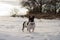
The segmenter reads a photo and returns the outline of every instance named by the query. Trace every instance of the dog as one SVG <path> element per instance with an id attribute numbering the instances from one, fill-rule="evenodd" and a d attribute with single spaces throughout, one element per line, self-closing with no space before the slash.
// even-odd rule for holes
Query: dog
<path id="1" fill-rule="evenodd" d="M 24 21 L 23 24 L 22 30 L 24 33 L 24 28 L 27 28 L 27 31 L 32 32 L 34 32 L 35 26 L 35 22 L 30 22 Z"/>

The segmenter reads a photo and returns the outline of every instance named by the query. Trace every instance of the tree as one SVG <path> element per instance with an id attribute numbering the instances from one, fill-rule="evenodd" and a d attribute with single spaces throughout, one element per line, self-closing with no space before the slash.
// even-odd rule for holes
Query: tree
<path id="1" fill-rule="evenodd" d="M 39 12 L 40 13 L 42 9 L 42 1 L 40 0 L 28 0 L 26 1 L 22 1 L 23 6 L 27 8 L 30 12 L 34 13 Z"/>
<path id="2" fill-rule="evenodd" d="M 45 11 L 47 13 L 56 13 L 56 1 L 54 0 L 42 0 L 42 11 L 44 12 Z"/>

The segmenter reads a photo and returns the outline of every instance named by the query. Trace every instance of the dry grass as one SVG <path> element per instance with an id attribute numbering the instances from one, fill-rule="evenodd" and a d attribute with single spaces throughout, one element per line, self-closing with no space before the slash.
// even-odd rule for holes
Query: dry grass
<path id="1" fill-rule="evenodd" d="M 41 19 L 39 18 L 47 19 L 51 19 L 60 18 L 60 13 L 58 14 L 51 14 L 53 13 L 49 14 L 47 13 L 43 13 L 33 14 L 31 13 L 24 16 L 27 17 L 30 15 L 34 15 L 36 18 Z"/>

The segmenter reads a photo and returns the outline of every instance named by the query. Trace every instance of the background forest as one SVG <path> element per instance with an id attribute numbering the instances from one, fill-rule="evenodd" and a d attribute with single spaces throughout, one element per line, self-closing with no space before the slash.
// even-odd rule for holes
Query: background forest
<path id="1" fill-rule="evenodd" d="M 29 11 L 28 13 L 30 13 L 24 16 L 27 16 L 34 14 L 37 18 L 46 18 L 50 19 L 55 18 L 60 18 L 60 0 L 24 0 L 23 2 L 22 0 L 23 7 L 27 8 Z"/>

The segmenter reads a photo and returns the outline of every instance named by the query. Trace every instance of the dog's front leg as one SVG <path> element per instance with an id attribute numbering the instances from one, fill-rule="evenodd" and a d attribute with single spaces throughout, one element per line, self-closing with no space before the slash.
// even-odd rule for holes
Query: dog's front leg
<path id="1" fill-rule="evenodd" d="M 30 34 L 31 32 L 30 28 L 29 30 L 28 30 Z"/>
<path id="2" fill-rule="evenodd" d="M 34 32 L 34 28 L 33 27 L 32 32 Z"/>
<path id="3" fill-rule="evenodd" d="M 31 33 L 30 28 L 28 26 L 27 30 L 30 34 Z"/>

